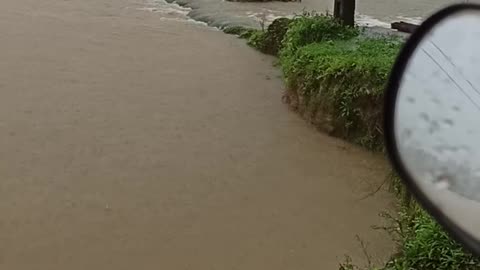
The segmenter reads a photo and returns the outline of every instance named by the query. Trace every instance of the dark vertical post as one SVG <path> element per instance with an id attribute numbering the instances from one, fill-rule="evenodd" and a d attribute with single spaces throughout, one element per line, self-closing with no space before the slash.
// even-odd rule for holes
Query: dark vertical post
<path id="1" fill-rule="evenodd" d="M 355 0 L 334 0 L 334 17 L 338 19 L 345 25 L 350 26 L 354 26 L 355 6 Z"/>
<path id="2" fill-rule="evenodd" d="M 342 0 L 334 0 L 334 10 L 333 14 L 335 18 L 340 19 L 340 9 L 342 4 Z"/>

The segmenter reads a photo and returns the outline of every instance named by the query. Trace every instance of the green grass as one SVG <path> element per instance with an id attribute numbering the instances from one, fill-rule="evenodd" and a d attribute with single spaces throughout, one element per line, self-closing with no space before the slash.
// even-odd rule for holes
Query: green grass
<path id="1" fill-rule="evenodd" d="M 249 31 L 249 29 L 242 26 L 229 26 L 231 27 L 227 27 L 222 30 L 224 33 L 234 35 L 240 35 L 248 31 Z"/>
<path id="2" fill-rule="evenodd" d="M 465 251 L 462 246 L 451 238 L 436 221 L 417 204 L 413 203 L 410 207 L 402 206 L 395 217 L 387 216 L 392 222 L 393 226 L 389 231 L 393 233 L 394 238 L 399 240 L 399 252 L 384 266 L 383 270 L 411 270 L 415 269 L 422 270 L 469 270 L 480 269 L 480 262 L 479 258 Z"/>
<path id="3" fill-rule="evenodd" d="M 309 44 L 333 40 L 347 40 L 359 35 L 360 31 L 356 28 L 342 26 L 341 23 L 331 16 L 329 15 L 321 15 L 314 12 L 308 13 L 306 12 L 300 16 L 296 16 L 290 23 L 283 40 L 283 47 L 282 54 L 293 54 L 298 49 Z"/>
<path id="4" fill-rule="evenodd" d="M 281 65 L 285 76 L 290 98 L 296 100 L 296 109 L 315 124 L 329 125 L 332 134 L 357 143 L 371 149 L 381 149 L 383 142 L 382 122 L 383 92 L 391 67 L 400 47 L 398 40 L 390 39 L 367 39 L 359 37 L 349 40 L 339 40 L 314 43 L 301 47 L 294 52 L 290 51 L 281 53 Z M 329 119 L 327 124 L 325 119 Z"/>
<path id="5" fill-rule="evenodd" d="M 461 246 L 456 242 L 441 228 L 439 224 L 430 217 L 427 213 L 422 210 L 417 210 L 413 219 L 407 230 L 406 236 L 403 240 L 402 251 L 401 255 L 391 260 L 384 269 L 389 270 L 417 269 L 428 270 L 450 270 L 455 269 L 467 270 L 480 269 L 480 263 L 478 259 L 470 254 L 465 252 Z"/>

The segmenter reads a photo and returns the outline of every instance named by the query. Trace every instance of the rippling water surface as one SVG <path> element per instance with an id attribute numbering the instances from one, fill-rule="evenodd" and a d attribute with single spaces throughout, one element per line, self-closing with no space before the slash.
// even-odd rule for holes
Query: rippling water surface
<path id="1" fill-rule="evenodd" d="M 280 16 L 291 16 L 302 12 L 303 10 L 324 12 L 333 10 L 333 0 L 304 0 L 301 2 L 274 2 L 248 3 L 230 2 L 223 0 L 147 0 L 147 9 L 164 14 L 164 19 L 175 20 L 186 20 L 206 23 L 212 26 L 219 27 L 223 27 L 231 25 L 239 25 L 251 27 L 259 27 L 259 21 L 265 20 L 271 21 Z M 418 23 L 423 19 L 433 12 L 449 4 L 461 2 L 466 2 L 461 0 L 357 0 L 357 16 L 356 20 L 359 25 L 364 25 L 389 27 L 391 22 L 400 20 Z"/>

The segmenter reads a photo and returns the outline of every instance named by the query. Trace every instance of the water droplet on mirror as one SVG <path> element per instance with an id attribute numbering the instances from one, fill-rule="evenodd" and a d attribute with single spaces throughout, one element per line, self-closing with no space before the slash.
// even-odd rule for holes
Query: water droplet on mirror
<path id="1" fill-rule="evenodd" d="M 472 173 L 475 178 L 480 178 L 480 170 L 476 170 Z"/>
<path id="2" fill-rule="evenodd" d="M 406 140 L 407 139 L 411 138 L 412 134 L 412 130 L 410 129 L 404 129 L 403 132 L 403 136 Z"/>
<path id="3" fill-rule="evenodd" d="M 443 154 L 444 152 L 444 146 L 442 145 L 438 145 L 433 148 L 435 151 L 436 152 L 440 154 Z"/>
<path id="4" fill-rule="evenodd" d="M 407 80 L 410 80 L 415 81 L 415 80 L 417 77 L 415 73 L 411 72 L 407 72 L 405 76 L 406 81 Z"/>
<path id="5" fill-rule="evenodd" d="M 452 127 L 454 124 L 453 120 L 451 119 L 444 119 L 442 122 L 445 126 Z"/>
<path id="6" fill-rule="evenodd" d="M 424 112 L 423 112 L 419 114 L 420 118 L 423 120 L 428 122 L 430 120 L 428 114 Z"/>
<path id="7" fill-rule="evenodd" d="M 439 99 L 435 97 L 433 99 L 432 97 L 432 102 L 435 104 L 440 105 L 441 103 L 440 99 Z"/>
<path id="8" fill-rule="evenodd" d="M 438 122 L 434 120 L 435 121 L 431 121 L 430 124 L 430 126 L 428 130 L 430 134 L 432 134 L 440 129 L 440 126 Z"/>
<path id="9" fill-rule="evenodd" d="M 458 112 L 460 111 L 460 107 L 455 105 L 456 106 L 452 106 L 452 110 Z"/>
<path id="10" fill-rule="evenodd" d="M 415 98 L 411 97 L 407 97 L 407 101 L 410 103 L 414 104 L 415 102 Z"/>

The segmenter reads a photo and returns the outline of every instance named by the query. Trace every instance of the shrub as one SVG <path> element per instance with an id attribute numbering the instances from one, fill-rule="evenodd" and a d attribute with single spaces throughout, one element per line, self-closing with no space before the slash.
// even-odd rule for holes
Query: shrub
<path id="1" fill-rule="evenodd" d="M 277 55 L 282 48 L 282 42 L 290 24 L 291 20 L 287 18 L 280 18 L 273 21 L 268 27 L 265 35 L 264 44 L 262 52 L 273 55 Z"/>
<path id="2" fill-rule="evenodd" d="M 278 55 L 280 51 L 293 53 L 297 49 L 303 46 L 313 43 L 331 40 L 336 40 L 349 39 L 358 35 L 360 31 L 356 28 L 346 27 L 341 25 L 339 21 L 329 15 L 321 15 L 314 13 L 305 13 L 301 16 L 298 16 L 293 19 L 283 18 L 276 19 L 270 24 L 265 32 L 259 30 L 247 29 L 240 27 L 231 27 L 224 29 L 225 33 L 238 35 L 241 37 L 248 39 L 248 44 L 265 53 L 273 55 Z M 247 35 L 243 35 L 247 32 Z"/>
<path id="3" fill-rule="evenodd" d="M 233 34 L 237 35 L 241 38 L 247 39 L 247 43 L 251 46 L 255 48 L 264 53 L 272 55 L 277 55 L 282 47 L 282 41 L 287 30 L 289 24 L 291 20 L 287 18 L 280 18 L 275 20 L 270 24 L 265 32 L 260 30 L 253 29 L 249 29 L 242 27 L 229 27 L 223 30 L 226 34 Z"/>
<path id="4" fill-rule="evenodd" d="M 356 142 L 371 149 L 379 149 L 382 145 L 382 121 L 383 91 L 389 72 L 400 46 L 399 42 L 394 39 L 377 39 L 358 38 L 348 41 L 331 41 L 311 44 L 300 48 L 293 53 L 283 53 L 281 59 L 282 68 L 287 82 L 288 90 L 285 100 L 314 124 L 334 135 Z"/>
<path id="5" fill-rule="evenodd" d="M 246 38 L 247 40 L 247 44 L 263 52 L 265 46 L 266 38 L 266 33 L 260 30 L 253 30 L 242 35 L 239 37 Z"/>
<path id="6" fill-rule="evenodd" d="M 295 51 L 303 46 L 313 43 L 332 40 L 345 40 L 350 39 L 358 35 L 359 31 L 357 28 L 345 27 L 336 19 L 329 15 L 322 15 L 312 12 L 310 13 L 305 13 L 301 16 L 295 17 L 290 24 L 283 41 L 284 53 L 291 54 Z"/>
<path id="7" fill-rule="evenodd" d="M 412 212 L 406 213 L 404 208 L 400 222 L 403 223 L 403 239 L 399 254 L 386 264 L 385 270 L 408 270 L 412 269 L 431 270 L 469 270 L 480 269 L 480 262 L 478 258 L 467 252 L 443 230 L 439 224 L 423 210 L 417 205 Z"/>
<path id="8" fill-rule="evenodd" d="M 249 29 L 242 26 L 231 26 L 224 28 L 222 31 L 227 34 L 236 35 L 240 35 L 247 31 L 249 31 Z"/>
<path id="9" fill-rule="evenodd" d="M 339 270 L 373 270 L 377 269 L 386 270 L 476 270 L 480 269 L 480 258 L 477 257 L 464 250 L 460 244 L 453 240 L 433 218 L 426 212 L 413 200 L 404 201 L 402 193 L 406 191 L 402 186 L 402 192 L 397 193 L 400 182 L 400 178 L 392 173 L 393 181 L 392 187 L 395 191 L 400 203 L 398 212 L 394 214 L 385 212 L 380 215 L 387 219 L 391 225 L 387 227 L 376 227 L 376 229 L 387 230 L 397 244 L 397 248 L 398 252 L 392 256 L 388 262 L 381 268 L 374 268 L 371 266 L 363 268 L 354 264 L 351 259 L 347 256 L 345 262 L 340 264 Z"/>

